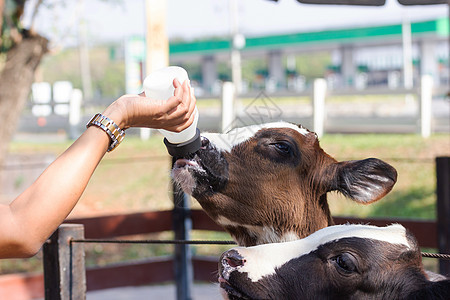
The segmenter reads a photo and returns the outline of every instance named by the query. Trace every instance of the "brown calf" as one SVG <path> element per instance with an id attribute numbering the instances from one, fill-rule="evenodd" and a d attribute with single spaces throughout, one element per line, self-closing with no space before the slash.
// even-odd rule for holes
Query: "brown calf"
<path id="1" fill-rule="evenodd" d="M 227 134 L 202 134 L 203 146 L 193 157 L 178 159 L 173 167 L 172 176 L 181 186 L 183 190 L 196 198 L 209 216 L 230 233 L 239 245 L 245 246 L 293 240 L 303 238 L 320 229 L 333 224 L 327 201 L 327 192 L 338 191 L 356 202 L 366 204 L 374 202 L 386 195 L 396 182 L 397 174 L 395 169 L 383 161 L 373 158 L 361 160 L 338 162 L 322 150 L 315 134 L 304 128 L 288 123 L 278 122 L 235 129 Z"/>

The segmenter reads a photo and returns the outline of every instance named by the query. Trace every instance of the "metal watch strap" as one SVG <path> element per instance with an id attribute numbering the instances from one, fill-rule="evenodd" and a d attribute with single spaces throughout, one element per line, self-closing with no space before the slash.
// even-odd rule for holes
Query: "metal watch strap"
<path id="1" fill-rule="evenodd" d="M 95 114 L 86 125 L 87 128 L 93 125 L 100 128 L 106 132 L 110 138 L 111 142 L 109 146 L 107 151 L 109 152 L 115 149 L 123 140 L 125 135 L 125 131 L 119 128 L 115 122 L 99 113 Z"/>

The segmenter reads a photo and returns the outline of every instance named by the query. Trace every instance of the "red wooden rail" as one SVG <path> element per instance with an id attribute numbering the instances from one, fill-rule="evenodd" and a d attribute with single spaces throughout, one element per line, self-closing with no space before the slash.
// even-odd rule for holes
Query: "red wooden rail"
<path id="1" fill-rule="evenodd" d="M 89 291 L 124 286 L 135 286 L 147 284 L 153 284 L 172 281 L 174 277 L 172 257 L 165 257 L 123 263 L 102 267 L 90 268 L 86 269 L 87 289 Z M 85 238 L 106 239 L 148 233 L 155 233 L 172 230 L 172 211 L 158 211 L 105 216 L 90 218 L 72 219 L 65 222 L 70 223 L 83 224 L 85 228 Z M 422 247 L 433 248 L 438 248 L 437 223 L 432 221 L 418 221 L 395 219 L 366 219 L 335 217 L 336 224 L 351 223 L 361 223 L 382 226 L 394 223 L 400 223 L 411 231 L 416 237 Z M 34 297 L 43 297 L 43 279 L 41 274 L 30 276 L 12 275 L 0 276 L 0 299 L 13 299 L 11 295 L 16 295 L 18 299 L 30 299 Z M 217 257 L 193 257 L 194 280 L 216 282 Z M 221 227 L 216 224 L 201 210 L 192 210 L 191 213 L 194 230 L 224 231 Z"/>
<path id="2" fill-rule="evenodd" d="M 141 234 L 150 233 L 155 233 L 172 230 L 172 211 L 157 211 L 153 212 L 147 212 L 115 215 L 87 218 L 68 219 L 65 223 L 83 224 L 85 227 L 85 238 L 89 239 L 102 238 L 110 238 Z M 394 223 L 400 223 L 412 232 L 416 237 L 422 247 L 437 248 L 437 225 L 435 221 L 426 221 L 406 219 L 367 218 L 341 217 L 334 217 L 335 224 L 355 223 L 368 224 L 379 226 L 383 226 Z M 224 231 L 224 229 L 211 220 L 203 210 L 192 210 L 191 213 L 193 228 L 195 230 Z"/>

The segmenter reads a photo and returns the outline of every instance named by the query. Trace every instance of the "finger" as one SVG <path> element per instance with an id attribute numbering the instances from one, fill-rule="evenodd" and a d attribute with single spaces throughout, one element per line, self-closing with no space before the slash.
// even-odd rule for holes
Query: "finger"
<path id="1" fill-rule="evenodd" d="M 183 83 L 183 96 L 182 101 L 186 108 L 189 113 L 192 113 L 193 110 L 193 106 L 195 106 L 195 98 L 193 102 L 192 91 L 192 90 L 189 79 Z"/>
<path id="2" fill-rule="evenodd" d="M 166 101 L 164 109 L 167 114 L 171 114 L 176 111 L 178 106 L 182 103 L 182 99 L 183 91 L 180 84 L 180 86 L 176 87 L 174 92 L 174 96 L 171 97 Z"/>
<path id="3" fill-rule="evenodd" d="M 193 123 L 196 116 L 196 112 L 194 109 L 194 112 L 190 115 L 188 120 L 181 125 L 183 127 L 182 130 L 188 127 Z M 195 106 L 194 107 L 195 109 Z"/>
<path id="4" fill-rule="evenodd" d="M 190 115 L 189 119 L 183 122 L 179 122 L 175 124 L 174 124 L 167 129 L 168 130 L 176 132 L 180 132 L 185 129 L 189 127 L 193 122 L 195 117 L 195 113 L 194 113 Z"/>
<path id="5" fill-rule="evenodd" d="M 181 86 L 176 89 L 174 97 L 178 97 L 178 102 L 176 106 L 171 105 L 171 110 L 167 112 L 169 116 L 172 120 L 173 119 L 185 118 L 185 115 L 189 113 L 189 101 L 190 103 L 188 80 L 186 80 Z"/>
<path id="6" fill-rule="evenodd" d="M 170 117 L 171 119 L 170 124 L 171 122 L 171 130 L 178 132 L 183 130 L 188 127 L 193 123 L 196 116 L 196 110 L 195 101 L 193 107 L 192 105 L 192 110 L 187 113 L 178 114 L 180 113 L 178 112 L 173 113 Z"/>
<path id="7" fill-rule="evenodd" d="M 177 84 L 174 91 L 174 96 L 180 99 L 182 98 L 183 91 L 183 87 L 178 81 L 178 80 L 175 79 L 174 81 L 175 84 L 175 80 L 176 80 Z"/>
<path id="8" fill-rule="evenodd" d="M 181 86 L 181 84 L 177 78 L 174 78 L 173 83 L 174 88 L 177 88 Z"/>
<path id="9" fill-rule="evenodd" d="M 194 88 L 192 88 L 189 84 L 189 95 L 190 99 L 189 106 L 189 114 L 192 114 L 194 112 L 196 105 L 196 99 L 194 93 Z"/>
<path id="10" fill-rule="evenodd" d="M 187 121 L 194 113 L 196 105 L 196 101 L 195 97 L 193 93 L 193 90 L 190 84 L 190 81 L 188 81 L 183 83 L 183 96 L 182 101 L 184 108 L 180 107 L 182 110 L 183 115 L 181 116 L 183 119 L 183 123 Z"/>

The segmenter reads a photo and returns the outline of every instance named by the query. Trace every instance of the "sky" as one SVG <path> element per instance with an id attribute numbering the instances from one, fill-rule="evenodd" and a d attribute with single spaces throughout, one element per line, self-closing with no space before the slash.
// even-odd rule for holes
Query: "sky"
<path id="1" fill-rule="evenodd" d="M 238 0 L 239 30 L 246 36 L 257 36 L 284 33 L 323 30 L 327 29 L 400 23 L 404 17 L 414 21 L 425 20 L 448 16 L 448 8 L 446 4 L 440 5 L 418 6 L 402 6 L 395 0 L 386 0 L 386 5 L 381 7 L 313 5 L 301 4 L 295 0 L 280 0 L 276 2 L 265 0 Z M 75 1 L 47 0 L 46 3 L 54 4 L 51 8 L 42 6 L 35 21 L 34 28 L 40 33 L 50 38 L 54 43 L 67 44 L 76 44 L 79 20 L 83 20 L 88 32 L 89 43 L 98 43 L 110 41 L 122 41 L 126 38 L 133 35 L 144 35 L 145 25 L 145 0 L 81 0 Z M 167 0 L 167 30 L 169 39 L 180 39 L 189 40 L 217 36 L 227 36 L 230 32 L 230 6 L 228 0 Z M 29 25 L 32 4 L 37 0 L 29 0 L 24 20 L 25 26 Z"/>

